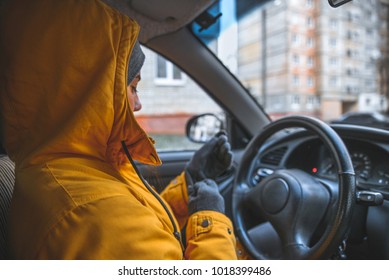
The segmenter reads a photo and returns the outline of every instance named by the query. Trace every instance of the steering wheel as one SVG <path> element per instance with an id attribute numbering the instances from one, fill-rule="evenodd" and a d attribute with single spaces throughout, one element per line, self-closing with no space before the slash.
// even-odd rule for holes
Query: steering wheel
<path id="1" fill-rule="evenodd" d="M 327 124 L 317 119 L 304 116 L 289 116 L 275 121 L 268 125 L 256 136 L 250 142 L 243 154 L 234 183 L 232 200 L 234 225 L 239 240 L 251 256 L 256 259 L 320 259 L 327 258 L 335 252 L 343 240 L 350 226 L 352 212 L 355 202 L 355 176 L 353 166 L 347 150 L 343 142 L 336 132 Z M 280 169 L 255 184 L 252 180 L 255 163 L 258 159 L 258 153 L 269 138 L 276 133 L 284 129 L 295 127 L 305 128 L 321 139 L 330 152 L 335 162 L 338 173 L 338 187 L 330 188 L 306 172 L 296 169 Z M 267 221 L 256 226 L 247 217 L 249 213 L 254 213 Z"/>

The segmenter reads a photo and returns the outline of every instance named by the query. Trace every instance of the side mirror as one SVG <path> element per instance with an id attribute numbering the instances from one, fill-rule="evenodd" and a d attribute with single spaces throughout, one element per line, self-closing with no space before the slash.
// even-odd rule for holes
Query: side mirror
<path id="1" fill-rule="evenodd" d="M 189 119 L 186 126 L 186 134 L 189 140 L 196 143 L 205 143 L 208 141 L 219 132 L 224 129 L 224 125 L 222 120 L 214 114 L 208 113 L 205 114 L 197 115 Z"/>
<path id="2" fill-rule="evenodd" d="M 330 5 L 331 6 L 335 8 L 340 6 L 348 2 L 353 1 L 351 0 L 328 0 L 328 1 Z"/>

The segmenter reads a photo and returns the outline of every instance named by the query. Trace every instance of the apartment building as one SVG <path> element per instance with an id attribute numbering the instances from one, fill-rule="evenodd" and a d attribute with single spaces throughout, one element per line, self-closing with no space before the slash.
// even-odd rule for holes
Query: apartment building
<path id="1" fill-rule="evenodd" d="M 309 114 L 327 120 L 334 119 L 345 112 L 355 110 L 377 110 L 377 106 L 385 108 L 387 100 L 378 95 L 377 60 L 379 53 L 379 19 L 377 11 L 377 1 L 354 1 L 348 4 L 352 9 L 333 9 L 324 0 L 276 0 L 263 7 L 258 6 L 257 10 L 248 14 L 238 14 L 239 38 L 239 76 L 250 91 L 274 118 L 289 114 L 300 113 Z"/>

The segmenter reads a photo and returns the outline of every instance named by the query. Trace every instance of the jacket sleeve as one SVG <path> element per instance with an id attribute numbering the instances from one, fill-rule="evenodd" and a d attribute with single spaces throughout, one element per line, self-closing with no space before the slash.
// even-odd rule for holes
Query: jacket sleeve
<path id="1" fill-rule="evenodd" d="M 185 176 L 185 172 L 183 172 L 173 180 L 160 195 L 167 201 L 173 212 L 181 228 L 186 225 L 186 240 L 185 259 L 236 259 L 235 238 L 233 231 L 233 227 L 231 222 L 224 214 L 213 211 L 204 211 L 196 212 L 188 218 L 188 196 Z"/>
<path id="2" fill-rule="evenodd" d="M 218 259 L 233 260 L 237 259 L 236 248 L 236 242 L 231 221 L 223 214 L 215 211 L 200 211 L 191 215 L 189 218 L 186 229 L 186 240 L 185 259 Z"/>

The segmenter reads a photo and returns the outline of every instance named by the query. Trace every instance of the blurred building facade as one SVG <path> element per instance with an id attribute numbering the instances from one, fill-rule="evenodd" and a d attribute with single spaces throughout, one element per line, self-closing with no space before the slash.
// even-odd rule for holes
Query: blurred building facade
<path id="1" fill-rule="evenodd" d="M 211 9 L 212 14 L 223 13 L 221 19 L 208 29 L 201 32 L 194 30 L 223 61 L 230 71 L 239 77 L 243 84 L 265 109 L 273 119 L 292 114 L 302 114 L 311 115 L 327 121 L 334 119 L 348 111 L 384 111 L 387 107 L 387 96 L 382 93 L 382 86 L 386 81 L 380 78 L 378 65 L 388 41 L 387 22 L 383 25 L 382 12 L 383 8 L 379 0 L 354 0 L 348 4 L 348 9 L 332 8 L 324 0 L 280 0 L 270 1 L 265 5 L 258 5 L 257 1 L 222 0 Z M 209 112 L 220 112 L 218 105 L 204 93 L 202 89 L 175 66 L 150 50 L 144 48 L 147 57 L 142 72 L 142 81 L 139 85 L 140 96 L 144 108 L 136 115 L 148 132 L 154 133 L 181 134 L 187 120 L 194 115 Z M 221 35 L 220 30 L 228 30 Z"/>
<path id="2" fill-rule="evenodd" d="M 377 67 L 377 60 L 380 55 L 380 19 L 378 13 L 378 1 L 361 1 L 355 0 L 347 4 L 349 9 L 331 8 L 326 1 L 314 0 L 277 0 L 246 14 L 238 15 L 239 29 L 239 76 L 250 91 L 266 109 L 269 114 L 275 118 L 289 114 L 302 113 L 315 116 L 328 121 L 348 111 L 377 111 L 377 103 L 381 111 L 386 108 L 386 97 L 379 95 Z"/>

